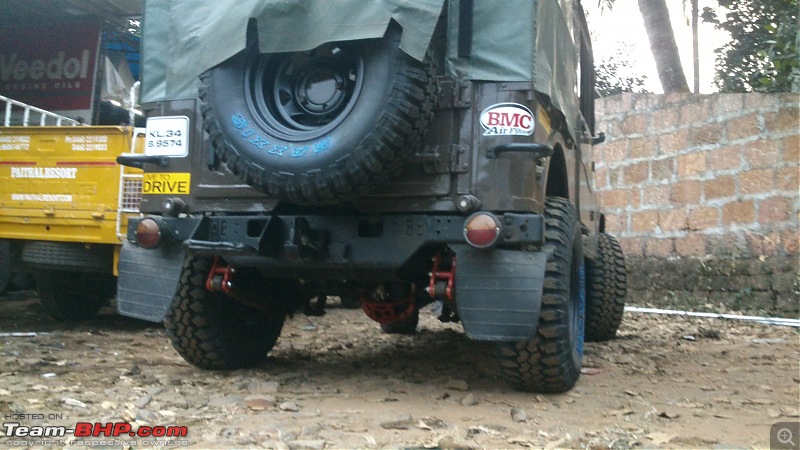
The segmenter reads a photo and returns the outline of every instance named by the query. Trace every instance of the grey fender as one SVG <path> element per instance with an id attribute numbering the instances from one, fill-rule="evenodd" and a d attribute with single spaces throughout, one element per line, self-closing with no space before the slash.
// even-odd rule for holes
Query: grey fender
<path id="1" fill-rule="evenodd" d="M 457 310 L 466 334 L 471 339 L 485 341 L 526 341 L 532 339 L 537 331 L 547 260 L 547 253 L 518 250 L 493 249 L 489 251 L 477 249 L 465 244 L 450 245 L 457 257 L 457 264 L 455 285 Z"/>
<path id="2" fill-rule="evenodd" d="M 178 287 L 185 255 L 185 251 L 182 245 L 170 245 L 148 250 L 126 241 L 123 245 L 120 253 L 117 298 L 117 311 L 122 315 L 155 322 L 161 322 L 173 300 Z"/>

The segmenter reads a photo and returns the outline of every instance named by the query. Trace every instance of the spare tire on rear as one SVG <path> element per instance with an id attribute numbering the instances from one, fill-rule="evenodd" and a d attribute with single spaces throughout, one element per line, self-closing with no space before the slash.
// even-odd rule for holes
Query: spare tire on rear
<path id="1" fill-rule="evenodd" d="M 254 188 L 285 201 L 300 204 L 333 204 L 353 199 L 382 183 L 399 170 L 418 145 L 432 118 L 436 94 L 434 63 L 430 53 L 422 64 L 399 49 L 400 30 L 392 24 L 382 39 L 328 43 L 308 52 L 260 54 L 254 46 L 202 74 L 201 95 L 204 125 L 216 153 L 232 172 Z"/>

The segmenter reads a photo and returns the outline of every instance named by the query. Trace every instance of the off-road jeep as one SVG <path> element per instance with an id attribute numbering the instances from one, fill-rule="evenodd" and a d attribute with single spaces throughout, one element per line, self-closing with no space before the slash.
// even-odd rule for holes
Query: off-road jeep
<path id="1" fill-rule="evenodd" d="M 213 1 L 147 1 L 144 22 L 144 101 L 148 118 L 146 155 L 123 155 L 118 162 L 145 168 L 141 210 L 150 215 L 130 222 L 127 242 L 121 252 L 118 305 L 121 314 L 165 323 L 175 349 L 190 363 L 210 370 L 259 364 L 277 341 L 286 316 L 300 309 L 319 314 L 328 295 L 358 298 L 364 311 L 390 334 L 415 331 L 421 306 L 441 301 L 441 321 L 461 321 L 468 338 L 495 342 L 503 374 L 512 386 L 525 390 L 557 393 L 572 388 L 580 373 L 584 339 L 608 339 L 616 333 L 622 315 L 625 292 L 625 267 L 619 244 L 607 234 L 593 194 L 592 145 L 603 138 L 594 136 L 594 74 L 591 47 L 582 8 L 577 0 L 362 0 L 246 1 L 232 6 Z"/>

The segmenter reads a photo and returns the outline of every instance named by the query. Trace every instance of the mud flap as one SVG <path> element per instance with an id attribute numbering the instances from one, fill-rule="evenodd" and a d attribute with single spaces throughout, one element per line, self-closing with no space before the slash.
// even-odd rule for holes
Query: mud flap
<path id="1" fill-rule="evenodd" d="M 120 253 L 118 285 L 117 294 L 117 311 L 122 315 L 155 322 L 162 321 L 176 293 L 182 270 L 185 254 L 182 246 L 175 246 L 163 247 L 152 250 L 147 250 L 125 241 Z"/>
<path id="2" fill-rule="evenodd" d="M 526 341 L 532 339 L 537 330 L 547 259 L 547 253 L 496 249 L 488 250 L 479 250 L 466 245 L 450 245 L 457 255 L 457 264 L 455 288 L 457 310 L 467 336 L 474 340 L 491 341 Z"/>

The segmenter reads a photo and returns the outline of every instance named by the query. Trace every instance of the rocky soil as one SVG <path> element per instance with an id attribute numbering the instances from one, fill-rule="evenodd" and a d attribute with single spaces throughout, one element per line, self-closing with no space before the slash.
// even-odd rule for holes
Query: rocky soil
<path id="1" fill-rule="evenodd" d="M 771 424 L 800 421 L 800 342 L 796 329 L 741 322 L 627 314 L 617 340 L 586 346 L 583 375 L 572 392 L 560 395 L 537 395 L 512 391 L 501 381 L 491 345 L 469 341 L 456 324 L 442 324 L 424 311 L 416 336 L 387 335 L 358 310 L 341 309 L 335 300 L 324 317 L 296 316 L 288 320 L 278 343 L 266 363 L 254 369 L 223 372 L 202 371 L 186 364 L 170 346 L 162 326 L 117 316 L 110 307 L 90 321 L 65 324 L 48 319 L 31 292 L 0 296 L 0 413 L 6 422 L 9 414 L 42 414 L 46 418 L 21 420 L 22 425 L 74 425 L 78 422 L 128 422 L 136 426 L 187 425 L 189 446 L 201 448 L 519 448 L 742 447 L 769 447 Z M 0 448 L 9 447 L 8 437 L 0 437 Z"/>

